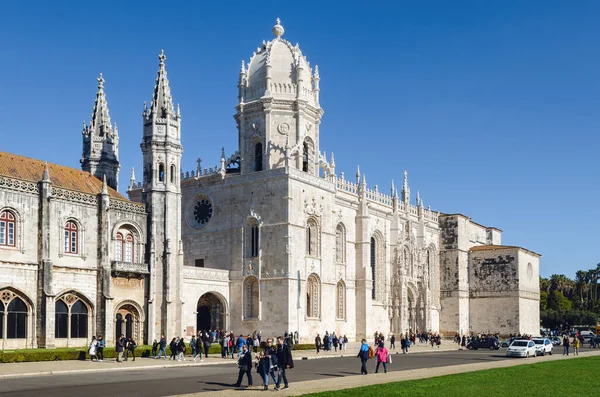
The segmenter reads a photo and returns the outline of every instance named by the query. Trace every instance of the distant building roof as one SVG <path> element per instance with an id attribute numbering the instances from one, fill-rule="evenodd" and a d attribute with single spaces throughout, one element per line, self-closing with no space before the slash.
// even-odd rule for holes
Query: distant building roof
<path id="1" fill-rule="evenodd" d="M 516 246 L 494 245 L 481 245 L 479 246 L 475 246 L 470 249 L 470 251 L 490 251 L 508 249 L 517 249 L 522 250 L 537 256 L 541 257 L 541 254 L 539 254 L 533 251 L 525 249 L 526 248 Z"/>
<path id="2" fill-rule="evenodd" d="M 89 194 L 101 194 L 103 182 L 87 172 L 69 167 L 48 163 L 50 179 L 53 186 Z M 46 163 L 44 161 L 30 158 L 10 153 L 0 151 L 0 176 L 5 176 L 11 178 L 19 179 L 32 182 L 39 182 L 42 178 Z M 110 187 L 108 187 L 109 196 L 112 198 L 127 201 L 128 199 Z"/>

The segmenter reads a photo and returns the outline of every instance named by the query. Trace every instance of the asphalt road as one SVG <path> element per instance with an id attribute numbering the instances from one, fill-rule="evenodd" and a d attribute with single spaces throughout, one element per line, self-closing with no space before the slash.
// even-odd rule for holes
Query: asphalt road
<path id="1" fill-rule="evenodd" d="M 23 397 L 36 396 L 87 397 L 128 396 L 144 395 L 146 397 L 157 397 L 177 394 L 219 391 L 234 388 L 230 385 L 237 380 L 237 365 L 222 365 L 195 367 L 186 367 L 162 369 L 150 369 L 141 371 L 103 372 L 92 374 L 53 375 L 0 380 L 0 397 L 16 396 Z M 402 355 L 393 354 L 393 363 L 388 365 L 388 371 L 398 371 L 412 369 L 423 369 L 480 362 L 506 360 L 505 349 L 497 351 L 482 350 L 476 351 L 449 351 Z M 321 379 L 325 382 L 334 382 L 339 378 L 360 374 L 360 361 L 356 358 L 347 357 L 307 360 L 295 360 L 295 368 L 286 372 L 292 388 L 294 382 Z M 261 381 L 257 373 L 253 371 L 254 386 L 261 386 Z M 369 372 L 374 372 L 376 360 L 369 360 Z M 544 357 L 527 359 L 531 362 L 542 361 Z M 555 349 L 555 353 L 562 354 L 562 348 Z M 244 378 L 243 385 L 247 384 Z"/>

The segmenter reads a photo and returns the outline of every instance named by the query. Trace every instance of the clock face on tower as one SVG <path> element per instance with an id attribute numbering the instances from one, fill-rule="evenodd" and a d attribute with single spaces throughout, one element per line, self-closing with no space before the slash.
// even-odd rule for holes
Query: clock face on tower
<path id="1" fill-rule="evenodd" d="M 196 202 L 194 209 L 194 217 L 197 222 L 202 226 L 208 223 L 212 216 L 213 210 L 211 201 L 205 198 L 204 198 Z"/>
<path id="2" fill-rule="evenodd" d="M 186 214 L 185 218 L 189 226 L 195 229 L 202 229 L 209 223 L 212 218 L 214 212 L 213 201 L 205 194 L 198 194 L 190 199 L 187 203 L 185 212 Z"/>

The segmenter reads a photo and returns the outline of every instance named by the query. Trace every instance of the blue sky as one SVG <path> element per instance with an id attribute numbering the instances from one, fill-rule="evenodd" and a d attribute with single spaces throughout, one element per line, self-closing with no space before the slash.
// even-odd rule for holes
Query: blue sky
<path id="1" fill-rule="evenodd" d="M 104 1 L 100 3 L 65 1 L 13 1 L 3 5 L 0 33 L 0 134 L 3 150 L 79 168 L 82 120 L 90 120 L 99 72 L 103 72 L 111 119 L 120 126 L 121 192 L 127 184 L 131 167 L 141 170 L 142 103 L 150 99 L 157 69 L 157 54 L 164 48 L 174 100 L 182 105 L 183 170 L 194 170 L 196 157 L 204 159 L 204 165 L 217 164 L 222 145 L 228 154 L 236 151 L 237 133 L 233 117 L 240 60 L 247 60 L 263 40 L 270 40 L 275 17 L 280 17 L 286 30 L 284 38 L 299 45 L 312 65 L 319 64 L 321 79 L 321 104 L 325 111 L 321 129 L 321 151 L 335 152 L 337 169 L 352 177 L 358 163 L 370 184 L 388 192 L 392 177 L 398 186 L 406 168 L 413 196 L 419 190 L 427 207 L 447 213 L 461 212 L 477 222 L 504 230 L 503 244 L 522 246 L 542 254 L 541 274 L 563 273 L 572 277 L 577 269 L 593 268 L 599 261 L 598 153 L 600 116 L 598 111 L 600 58 L 599 1 L 541 1 L 303 2 L 262 1 L 250 2 Z"/>

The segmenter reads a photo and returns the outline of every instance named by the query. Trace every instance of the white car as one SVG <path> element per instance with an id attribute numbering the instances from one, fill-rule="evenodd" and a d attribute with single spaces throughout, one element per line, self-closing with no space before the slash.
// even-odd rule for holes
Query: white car
<path id="1" fill-rule="evenodd" d="M 511 357 L 536 357 L 536 345 L 533 341 L 527 340 L 514 340 L 508 348 L 506 352 L 506 356 Z"/>
<path id="2" fill-rule="evenodd" d="M 544 356 L 545 354 L 549 354 L 552 355 L 553 351 L 553 345 L 551 341 L 547 338 L 536 338 L 532 339 L 536 346 L 536 354 Z"/>

